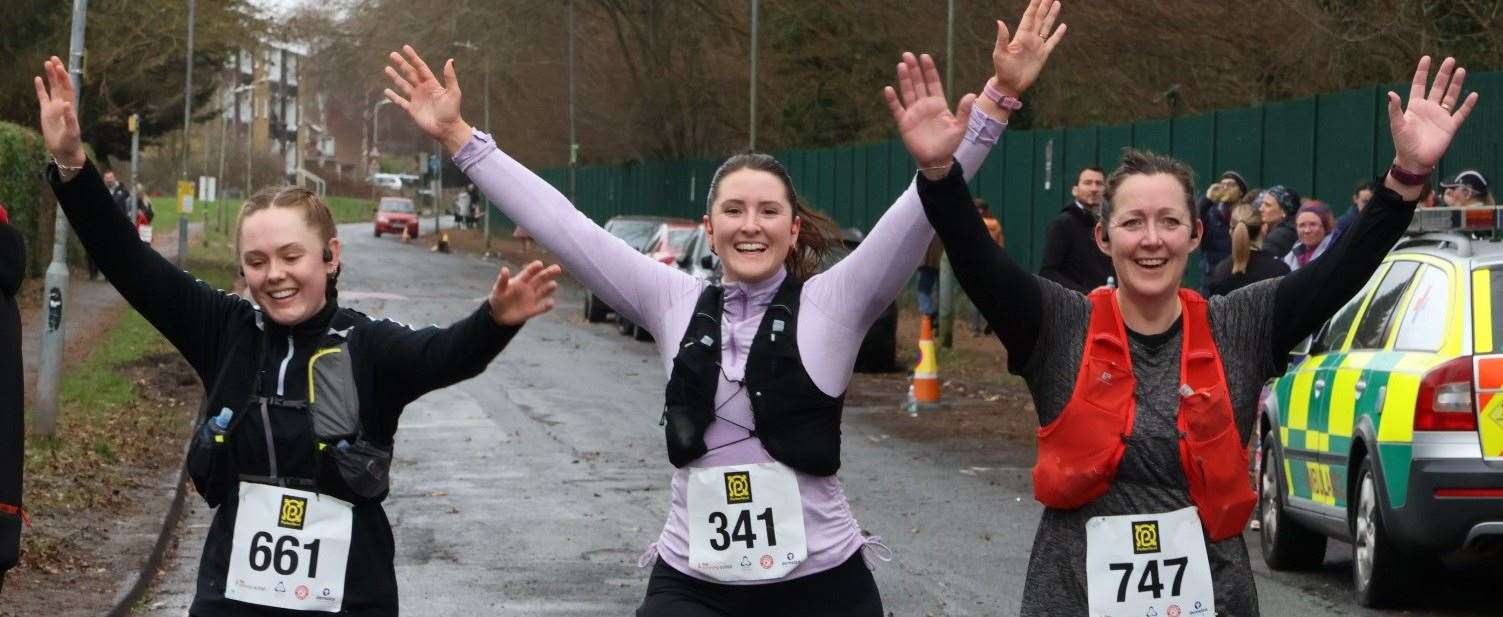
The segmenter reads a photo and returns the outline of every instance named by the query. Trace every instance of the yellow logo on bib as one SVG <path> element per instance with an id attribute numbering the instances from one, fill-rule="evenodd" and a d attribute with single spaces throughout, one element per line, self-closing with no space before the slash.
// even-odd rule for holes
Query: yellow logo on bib
<path id="1" fill-rule="evenodd" d="M 278 526 L 285 528 L 299 530 L 303 529 L 307 499 L 303 498 L 284 495 L 282 499 Z"/>
<path id="2" fill-rule="evenodd" d="M 727 500 L 728 504 L 734 504 L 747 503 L 753 501 L 750 483 L 749 472 L 745 471 L 725 472 L 725 481 Z"/>
<path id="3" fill-rule="evenodd" d="M 1158 525 L 1156 521 L 1149 521 L 1145 522 L 1136 522 L 1132 524 L 1134 554 L 1154 553 L 1160 550 Z"/>

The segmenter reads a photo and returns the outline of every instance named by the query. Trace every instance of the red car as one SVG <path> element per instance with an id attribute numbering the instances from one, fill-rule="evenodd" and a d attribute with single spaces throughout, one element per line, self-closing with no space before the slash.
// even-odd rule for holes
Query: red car
<path id="1" fill-rule="evenodd" d="M 409 237 L 416 238 L 419 232 L 418 216 L 413 202 L 410 198 L 400 197 L 382 197 L 378 204 L 374 226 L 374 236 L 379 237 L 384 233 L 392 233 L 399 234 L 405 231 Z"/>

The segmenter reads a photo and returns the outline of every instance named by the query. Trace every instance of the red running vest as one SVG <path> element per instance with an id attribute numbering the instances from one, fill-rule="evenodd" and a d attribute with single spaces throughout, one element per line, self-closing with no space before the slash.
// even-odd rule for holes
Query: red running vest
<path id="1" fill-rule="evenodd" d="M 1038 459 L 1033 471 L 1035 498 L 1046 506 L 1058 509 L 1076 509 L 1104 495 L 1112 482 L 1132 431 L 1136 411 L 1135 382 L 1128 343 L 1114 288 L 1100 288 L 1088 295 L 1093 307 L 1081 362 L 1072 396 L 1059 417 L 1039 430 Z M 1211 335 L 1206 301 L 1192 290 L 1180 289 L 1183 326 L 1180 372 L 1180 404 L 1177 417 L 1180 457 L 1192 504 L 1196 506 L 1207 537 L 1216 542 L 1241 533 L 1257 501 L 1248 478 L 1248 455 L 1236 427 L 1222 361 Z"/>

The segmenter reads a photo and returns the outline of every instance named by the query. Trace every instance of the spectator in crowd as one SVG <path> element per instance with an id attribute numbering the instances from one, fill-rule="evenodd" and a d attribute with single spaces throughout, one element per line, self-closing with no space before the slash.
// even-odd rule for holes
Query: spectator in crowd
<path id="1" fill-rule="evenodd" d="M 991 213 L 989 204 L 981 198 L 975 198 L 973 202 L 979 211 L 988 234 L 999 247 L 1005 248 L 1003 232 L 1000 221 Z M 986 324 L 978 308 L 972 302 L 971 311 L 971 332 L 973 336 L 989 335 L 992 331 L 990 326 Z"/>
<path id="2" fill-rule="evenodd" d="M 1197 205 L 1198 215 L 1203 224 L 1204 232 L 1200 247 L 1202 254 L 1202 270 L 1208 281 L 1210 274 L 1218 264 L 1227 258 L 1231 249 L 1231 210 L 1247 193 L 1248 187 L 1244 178 L 1236 171 L 1229 170 L 1224 172 L 1217 182 L 1209 186 Z"/>
<path id="3" fill-rule="evenodd" d="M 19 557 L 19 539 L 23 517 L 21 493 L 24 438 L 23 405 L 23 389 L 20 320 L 16 299 L 25 270 L 25 253 L 24 240 L 19 230 L 10 225 L 5 207 L 0 203 L 0 590 L 3 586 L 5 572 L 17 564 Z"/>
<path id="4" fill-rule="evenodd" d="M 154 209 L 151 201 L 143 184 L 139 182 L 135 184 L 135 189 L 137 198 L 138 220 L 138 224 L 144 223 L 149 225 L 154 219 Z"/>
<path id="5" fill-rule="evenodd" d="M 1289 187 L 1282 185 L 1276 185 L 1265 190 L 1257 201 L 1264 225 L 1263 234 L 1263 248 L 1273 257 L 1281 259 L 1292 249 L 1298 238 L 1295 226 L 1295 215 L 1302 203 L 1299 194 Z"/>
<path id="6" fill-rule="evenodd" d="M 129 208 L 130 194 L 123 184 L 119 182 L 113 171 L 104 171 L 103 178 L 112 200 L 122 216 L 129 216 Z M 100 272 L 91 255 L 86 257 L 87 266 L 90 280 L 96 280 Z"/>
<path id="7" fill-rule="evenodd" d="M 1317 201 L 1301 207 L 1294 219 L 1298 242 L 1284 257 L 1284 261 L 1291 271 L 1305 266 L 1326 251 L 1333 239 L 1334 219 L 1328 207 Z"/>
<path id="8" fill-rule="evenodd" d="M 1069 289 L 1085 294 L 1107 283 L 1114 274 L 1110 258 L 1097 247 L 1094 232 L 1105 186 L 1105 173 L 1099 166 L 1088 166 L 1079 172 L 1076 184 L 1070 189 L 1074 200 L 1064 207 L 1051 223 L 1046 233 L 1040 275 Z"/>
<path id="9" fill-rule="evenodd" d="M 917 278 L 916 291 L 920 314 L 929 316 L 932 322 L 937 320 L 938 308 L 938 301 L 935 294 L 937 290 L 940 262 L 943 256 L 943 250 L 940 240 L 936 237 L 931 240 L 926 250 L 923 260 L 917 269 Z"/>
<path id="10" fill-rule="evenodd" d="M 1371 182 L 1365 181 L 1357 185 L 1352 196 L 1352 206 L 1343 216 L 1338 219 L 1333 239 L 1340 236 L 1356 219 L 1358 215 L 1371 199 L 1373 193 Z"/>
<path id="11" fill-rule="evenodd" d="M 1451 207 L 1473 207 L 1494 205 L 1494 201 L 1489 191 L 1489 186 L 1485 177 L 1479 171 L 1467 169 L 1460 172 L 1449 182 L 1441 182 L 1440 186 L 1445 189 L 1443 199 L 1446 206 Z"/>
<path id="12" fill-rule="evenodd" d="M 1232 209 L 1231 254 L 1217 265 L 1209 277 L 1207 287 L 1211 295 L 1224 295 L 1256 282 L 1289 274 L 1290 270 L 1286 264 L 1262 250 L 1262 231 L 1263 223 L 1261 215 L 1250 203 L 1243 203 Z"/>

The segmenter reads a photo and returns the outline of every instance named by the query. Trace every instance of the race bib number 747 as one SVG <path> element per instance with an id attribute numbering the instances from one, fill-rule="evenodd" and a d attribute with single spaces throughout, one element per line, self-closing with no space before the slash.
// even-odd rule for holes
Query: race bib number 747
<path id="1" fill-rule="evenodd" d="M 1087 523 L 1087 573 L 1090 616 L 1095 617 L 1136 617 L 1147 615 L 1166 617 L 1211 617 L 1215 615 L 1213 587 L 1202 528 L 1195 507 L 1159 514 L 1092 517 Z"/>

